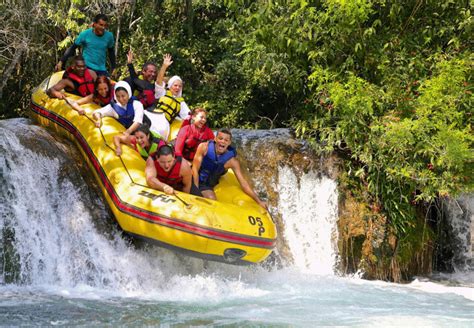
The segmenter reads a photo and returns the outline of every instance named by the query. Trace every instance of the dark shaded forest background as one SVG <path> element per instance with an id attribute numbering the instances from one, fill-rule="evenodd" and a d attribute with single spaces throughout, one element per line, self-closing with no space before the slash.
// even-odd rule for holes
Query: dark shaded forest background
<path id="1" fill-rule="evenodd" d="M 55 64 L 80 31 L 86 29 L 97 12 L 110 15 L 110 30 L 115 36 L 120 78 L 127 77 L 126 56 L 129 49 L 134 50 L 136 70 L 147 60 L 161 64 L 163 54 L 170 52 L 175 60 L 168 73 L 180 75 L 185 82 L 184 95 L 191 107 L 202 106 L 209 110 L 212 127 L 276 128 L 289 126 L 298 137 L 308 140 L 318 153 L 337 153 L 342 160 L 339 184 L 365 205 L 369 216 L 385 218 L 400 242 L 407 241 L 417 228 L 420 217 L 426 219 L 431 207 L 440 199 L 473 191 L 473 150 L 472 111 L 473 33 L 472 0 L 408 0 L 246 1 L 179 0 L 171 1 L 112 0 L 106 1 L 65 1 L 33 0 L 29 1 L 8 1 L 0 5 L 0 65 L 2 77 L 0 84 L 0 117 L 5 118 L 24 116 L 28 108 L 32 89 L 51 73 Z"/>

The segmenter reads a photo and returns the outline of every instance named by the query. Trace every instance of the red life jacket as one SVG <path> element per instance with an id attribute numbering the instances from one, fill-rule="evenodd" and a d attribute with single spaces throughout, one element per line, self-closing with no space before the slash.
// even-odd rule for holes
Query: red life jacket
<path id="1" fill-rule="evenodd" d="M 188 117 L 183 120 L 180 128 L 182 128 L 186 126 L 191 125 L 192 116 L 190 114 Z"/>
<path id="2" fill-rule="evenodd" d="M 67 92 L 68 92 L 84 97 L 90 94 L 94 94 L 94 80 L 88 69 L 86 69 L 83 77 L 78 76 L 72 69 L 72 67 L 68 67 L 66 71 L 64 72 L 63 77 L 64 79 L 68 79 L 72 81 L 75 87 L 72 91 L 70 88 L 65 88 Z"/>
<path id="3" fill-rule="evenodd" d="M 184 142 L 182 154 L 183 157 L 188 160 L 193 160 L 198 147 L 201 143 L 210 140 L 214 139 L 214 135 L 209 127 L 205 126 L 200 130 L 197 129 L 194 124 L 190 124 L 188 128 L 187 136 Z"/>
<path id="4" fill-rule="evenodd" d="M 147 108 L 153 106 L 156 102 L 155 96 L 154 93 L 154 89 L 145 89 L 140 92 L 139 93 L 137 97 L 140 102 L 144 105 L 144 108 Z"/>
<path id="5" fill-rule="evenodd" d="M 176 156 L 173 166 L 169 172 L 166 172 L 162 169 L 157 160 L 157 155 L 156 153 L 152 155 L 153 157 L 154 163 L 157 173 L 157 177 L 161 182 L 166 184 L 177 190 L 182 190 L 184 186 L 182 177 L 180 175 L 180 171 L 182 160 L 181 156 Z"/>
<path id="6" fill-rule="evenodd" d="M 112 85 L 110 88 L 109 94 L 105 97 L 104 97 L 97 93 L 97 95 L 94 95 L 93 102 L 103 107 L 109 104 L 110 104 L 111 100 L 115 99 L 114 98 L 114 90 Z"/>

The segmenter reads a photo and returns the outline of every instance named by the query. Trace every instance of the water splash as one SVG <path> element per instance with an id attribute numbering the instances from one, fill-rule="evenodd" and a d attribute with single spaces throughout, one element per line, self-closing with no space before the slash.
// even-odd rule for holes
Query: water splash
<path id="1" fill-rule="evenodd" d="M 310 148 L 306 142 L 294 138 L 289 129 L 277 129 L 273 130 L 256 130 L 252 131 L 232 130 L 240 149 L 239 157 L 244 158 L 249 170 L 254 177 L 259 176 L 254 181 L 254 186 L 259 193 L 272 199 L 275 206 L 271 210 L 281 218 L 279 229 L 280 236 L 279 255 L 283 257 L 283 261 L 301 272 L 328 275 L 333 275 L 337 258 L 337 233 L 338 195 L 335 180 L 328 177 L 333 168 L 324 164 L 325 160 L 312 153 Z"/>
<path id="2" fill-rule="evenodd" d="M 333 274 L 336 258 L 336 242 L 337 200 L 337 191 L 335 181 L 326 177 L 319 177 L 315 171 L 303 174 L 299 179 L 291 168 L 284 166 L 279 169 L 279 179 L 278 192 L 280 196 L 279 203 L 279 210 L 281 211 L 285 227 L 284 236 L 287 241 L 293 257 L 295 266 L 303 272 L 309 272 L 319 274 Z"/>
<path id="3" fill-rule="evenodd" d="M 5 230 L 8 229 L 12 235 L 16 263 L 19 269 L 19 283 L 31 285 L 52 285 L 69 287 L 85 285 L 124 291 L 142 290 L 144 285 L 158 287 L 162 275 L 153 259 L 143 252 L 131 248 L 126 240 L 121 237 L 119 232 L 110 222 L 104 231 L 100 231 L 100 220 L 109 220 L 105 215 L 93 217 L 98 214 L 90 203 L 91 198 L 83 194 L 90 192 L 81 177 L 80 167 L 75 167 L 70 171 L 73 176 L 68 176 L 66 167 L 73 165 L 73 161 L 67 155 L 57 153 L 61 149 L 53 138 L 38 128 L 30 125 L 21 120 L 9 120 L 9 124 L 0 124 L 0 148 L 3 154 L 0 166 L 2 183 L 0 213 L 0 227 L 4 233 L 0 237 L 0 243 L 4 251 L 6 247 Z M 35 129 L 35 137 L 49 144 L 45 147 L 52 151 L 46 157 L 28 144 L 22 143 L 17 135 L 24 135 Z"/>
<path id="4" fill-rule="evenodd" d="M 107 211 L 98 211 L 93 202 L 97 195 L 82 178 L 87 172 L 77 167 L 67 168 L 75 163 L 70 154 L 64 154 L 68 147 L 56 143 L 47 133 L 23 120 L 10 120 L 0 123 L 0 183 L 0 230 L 11 230 L 21 277 L 18 283 L 10 284 L 0 281 L 0 321 L 7 326 L 31 325 L 32 317 L 38 325 L 180 325 L 189 326 L 216 325 L 259 326 L 263 325 L 320 326 L 336 325 L 376 326 L 393 324 L 393 319 L 410 325 L 414 323 L 432 326 L 469 326 L 473 319 L 472 304 L 465 301 L 469 289 L 438 288 L 435 294 L 426 293 L 423 288 L 434 289 L 428 284 L 420 283 L 407 286 L 335 277 L 332 272 L 336 256 L 334 243 L 337 197 L 335 181 L 312 172 L 297 174 L 292 166 L 284 165 L 279 166 L 275 187 L 280 196 L 278 208 L 284 220 L 283 236 L 288 242 L 294 261 L 294 266 L 269 271 L 263 267 L 238 267 L 186 257 L 156 247 L 141 245 L 132 246 L 113 223 Z M 4 258 L 5 244 L 9 243 L 7 233 L 0 235 L 0 263 Z M 28 145 L 19 136 L 30 132 L 33 142 Z M 314 272 L 327 275 L 315 277 Z"/>
<path id="5" fill-rule="evenodd" d="M 131 247 L 128 240 L 124 239 L 106 211 L 98 214 L 90 203 L 98 191 L 89 189 L 82 177 L 88 174 L 82 168 L 73 166 L 74 160 L 69 153 L 71 149 L 53 139 L 48 133 L 24 120 L 8 120 L 0 123 L 0 148 L 4 155 L 1 162 L 2 182 L 1 197 L 5 199 L 0 208 L 0 229 L 12 231 L 16 259 L 19 269 L 19 282 L 30 285 L 50 285 L 66 287 L 89 286 L 135 294 L 152 289 L 163 290 L 163 281 L 171 279 L 177 287 L 181 283 L 178 277 L 194 275 L 196 287 L 199 291 L 200 279 L 207 279 L 210 266 L 213 273 L 220 272 L 225 276 L 239 277 L 242 273 L 241 269 L 188 258 L 151 246 L 137 248 Z M 313 172 L 304 175 L 298 180 L 294 172 L 287 166 L 279 168 L 277 188 L 280 195 L 278 209 L 283 215 L 286 227 L 284 234 L 288 241 L 295 260 L 295 266 L 306 272 L 332 274 L 335 258 L 334 238 L 337 206 L 337 197 L 334 180 L 319 177 Z M 33 139 L 41 143 L 41 147 L 32 147 L 28 144 Z M 0 244 L 4 245 L 7 241 L 1 236 Z"/>

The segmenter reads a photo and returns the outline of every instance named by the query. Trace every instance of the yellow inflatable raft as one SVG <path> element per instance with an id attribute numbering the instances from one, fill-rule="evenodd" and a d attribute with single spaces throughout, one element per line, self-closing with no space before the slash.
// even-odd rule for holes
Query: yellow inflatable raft
<path id="1" fill-rule="evenodd" d="M 114 118 L 104 118 L 102 128 L 96 128 L 91 118 L 92 111 L 98 107 L 93 104 L 84 106 L 87 115 L 82 116 L 68 106 L 64 100 L 50 99 L 45 92 L 47 88 L 55 84 L 62 76 L 62 72 L 57 72 L 47 79 L 33 92 L 31 103 L 32 116 L 42 125 L 74 141 L 91 168 L 116 219 L 123 230 L 132 235 L 174 250 L 180 251 L 190 255 L 216 261 L 238 264 L 258 263 L 268 257 L 276 243 L 276 229 L 270 215 L 241 190 L 231 169 L 221 180 L 215 190 L 219 202 L 184 193 L 180 193 L 175 197 L 147 187 L 144 173 L 145 162 L 138 153 L 129 147 L 124 146 L 122 156 L 116 156 L 113 145 L 113 136 L 125 130 Z M 77 99 L 75 95 L 67 95 L 72 99 Z M 174 125 L 173 130 L 176 135 L 177 129 Z"/>

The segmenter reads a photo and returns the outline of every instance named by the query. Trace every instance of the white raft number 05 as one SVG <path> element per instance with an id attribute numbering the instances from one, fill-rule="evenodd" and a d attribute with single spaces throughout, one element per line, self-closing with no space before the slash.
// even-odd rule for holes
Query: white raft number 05
<path id="1" fill-rule="evenodd" d="M 257 225 L 258 227 L 258 233 L 260 237 L 265 231 L 265 228 L 264 228 L 262 220 L 258 217 L 248 216 L 248 219 L 251 225 Z"/>

